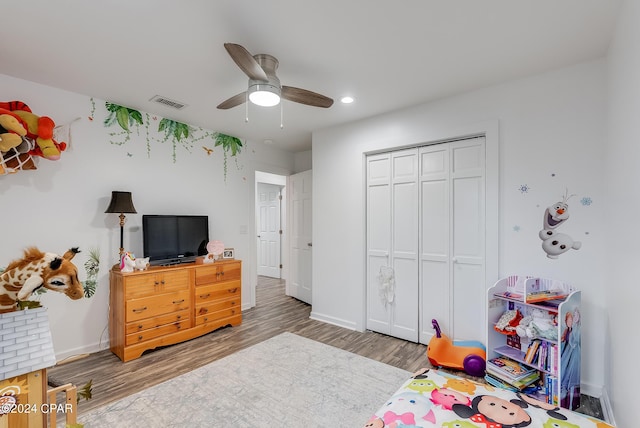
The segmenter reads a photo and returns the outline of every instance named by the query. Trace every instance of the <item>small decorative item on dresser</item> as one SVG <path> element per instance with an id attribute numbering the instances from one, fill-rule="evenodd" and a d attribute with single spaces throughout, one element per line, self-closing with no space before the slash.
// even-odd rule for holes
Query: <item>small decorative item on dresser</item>
<path id="1" fill-rule="evenodd" d="M 222 254 L 222 258 L 225 259 L 234 259 L 235 255 L 235 252 L 233 248 L 225 248 Z"/>
<path id="2" fill-rule="evenodd" d="M 208 252 L 208 256 L 211 255 L 213 256 L 213 261 L 214 261 L 220 258 L 224 250 L 224 243 L 218 240 L 214 240 L 209 242 L 208 243 L 206 247 Z"/>

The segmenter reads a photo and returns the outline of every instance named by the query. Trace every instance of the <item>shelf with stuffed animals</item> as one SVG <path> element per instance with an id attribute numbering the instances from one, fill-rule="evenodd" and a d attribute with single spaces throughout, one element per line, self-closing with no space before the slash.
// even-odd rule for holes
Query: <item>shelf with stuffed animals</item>
<path id="1" fill-rule="evenodd" d="M 575 410 L 580 404 L 580 341 L 580 308 L 581 298 L 580 291 L 568 284 L 554 279 L 514 275 L 499 280 L 488 291 L 487 368 L 486 381 L 492 385 L 523 392 L 551 405 Z M 512 373 L 505 373 L 505 367 L 529 375 L 517 376 Z"/>

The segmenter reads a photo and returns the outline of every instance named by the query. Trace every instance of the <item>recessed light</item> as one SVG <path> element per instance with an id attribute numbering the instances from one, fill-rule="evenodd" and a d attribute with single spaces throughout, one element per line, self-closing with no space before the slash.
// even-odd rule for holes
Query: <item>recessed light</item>
<path id="1" fill-rule="evenodd" d="M 349 104 L 354 102 L 354 98 L 349 96 L 345 96 L 341 98 L 341 102 L 345 104 Z"/>

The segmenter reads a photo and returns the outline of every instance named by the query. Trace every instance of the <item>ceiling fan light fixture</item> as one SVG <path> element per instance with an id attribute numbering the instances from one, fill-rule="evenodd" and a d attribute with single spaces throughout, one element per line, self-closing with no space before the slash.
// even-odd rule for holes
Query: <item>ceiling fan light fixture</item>
<path id="1" fill-rule="evenodd" d="M 253 103 L 259 106 L 268 107 L 274 106 L 280 103 L 281 97 L 281 91 L 279 87 L 266 83 L 255 83 L 257 84 L 250 85 L 248 91 L 249 100 Z"/>

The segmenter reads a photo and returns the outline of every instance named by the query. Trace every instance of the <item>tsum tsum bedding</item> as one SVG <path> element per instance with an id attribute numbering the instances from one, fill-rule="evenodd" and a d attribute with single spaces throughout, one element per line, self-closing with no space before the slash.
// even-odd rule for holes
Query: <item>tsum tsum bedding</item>
<path id="1" fill-rule="evenodd" d="M 613 426 L 602 421 L 562 408 L 535 400 L 525 395 L 482 384 L 441 371 L 424 369 L 406 381 L 386 403 L 363 426 L 367 428 L 397 428 L 420 427 L 459 428 L 513 428 L 528 427 L 551 428 L 605 428 Z"/>

